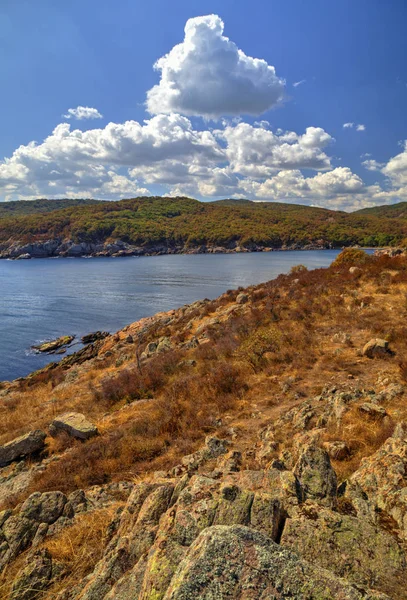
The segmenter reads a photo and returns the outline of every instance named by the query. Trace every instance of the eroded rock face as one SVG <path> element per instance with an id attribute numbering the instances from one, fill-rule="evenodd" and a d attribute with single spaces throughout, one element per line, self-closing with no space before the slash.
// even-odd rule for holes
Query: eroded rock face
<path id="1" fill-rule="evenodd" d="M 55 436 L 59 432 L 64 431 L 73 437 L 80 439 L 85 440 L 98 434 L 97 427 L 85 418 L 84 414 L 71 412 L 60 416 L 54 419 L 50 425 L 49 430 L 51 435 Z"/>
<path id="2" fill-rule="evenodd" d="M 0 468 L 20 458 L 42 451 L 45 447 L 45 442 L 46 434 L 40 430 L 34 430 L 17 438 L 14 440 L 0 447 Z"/>

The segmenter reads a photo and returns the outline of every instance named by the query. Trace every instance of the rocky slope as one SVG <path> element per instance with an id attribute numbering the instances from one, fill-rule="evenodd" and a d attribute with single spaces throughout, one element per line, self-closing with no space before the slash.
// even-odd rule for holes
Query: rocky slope
<path id="1" fill-rule="evenodd" d="M 407 262 L 405 256 L 367 258 L 351 251 L 329 269 L 307 272 L 303 267 L 264 285 L 228 292 L 215 301 L 205 301 L 142 320 L 23 380 L 3 384 L 0 394 L 0 500 L 0 597 L 14 599 L 105 600 L 274 599 L 407 599 L 407 429 L 405 337 Z"/>

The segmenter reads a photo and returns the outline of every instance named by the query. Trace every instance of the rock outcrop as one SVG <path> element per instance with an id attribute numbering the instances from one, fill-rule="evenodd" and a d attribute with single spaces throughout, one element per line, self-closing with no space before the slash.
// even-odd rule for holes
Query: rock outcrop
<path id="1" fill-rule="evenodd" d="M 76 438 L 85 440 L 98 434 L 97 427 L 89 421 L 86 418 L 83 414 L 71 412 L 55 418 L 49 426 L 50 435 L 54 436 L 63 431 Z"/>
<path id="2" fill-rule="evenodd" d="M 45 447 L 45 442 L 46 434 L 40 430 L 35 430 L 21 436 L 8 443 L 7 443 L 0 447 L 0 467 L 4 466 L 14 461 L 26 456 L 41 452 Z"/>
<path id="3" fill-rule="evenodd" d="M 375 338 L 366 343 L 367 344 L 363 347 L 362 354 L 369 358 L 383 357 L 392 353 L 389 348 L 389 342 L 383 339 Z"/>

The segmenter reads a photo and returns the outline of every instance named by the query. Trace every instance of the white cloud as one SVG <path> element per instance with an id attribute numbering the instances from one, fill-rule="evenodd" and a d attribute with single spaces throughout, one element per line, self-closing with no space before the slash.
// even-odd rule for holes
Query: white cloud
<path id="1" fill-rule="evenodd" d="M 403 186 L 407 184 L 407 139 L 404 143 L 404 150 L 400 153 L 389 160 L 387 164 L 383 167 L 382 172 L 385 176 L 387 176 L 394 185 L 403 185 Z"/>
<path id="2" fill-rule="evenodd" d="M 147 108 L 151 114 L 178 112 L 182 114 L 216 118 L 225 115 L 259 115 L 280 103 L 283 99 L 285 82 L 276 75 L 275 68 L 263 60 L 248 56 L 223 34 L 224 24 L 218 15 L 209 15 L 190 19 L 186 23 L 184 40 L 156 62 L 155 69 L 161 72 L 160 82 L 147 92 Z"/>
<path id="3" fill-rule="evenodd" d="M 280 169 L 286 169 L 307 168 L 321 170 L 330 169 L 330 160 L 323 149 L 334 139 L 321 128 L 308 127 L 303 135 L 299 135 L 294 132 L 284 132 L 280 130 L 278 135 L 262 127 L 254 127 L 246 123 L 240 123 L 235 126 L 227 126 L 222 130 L 214 132 L 216 136 L 225 140 L 227 145 L 226 154 L 233 171 L 247 176 L 258 177 L 266 177 Z"/>
<path id="4" fill-rule="evenodd" d="M 324 199 L 324 201 L 334 198 L 338 195 L 357 194 L 363 191 L 363 181 L 347 167 L 339 167 L 325 173 L 319 173 L 313 177 L 306 178 L 300 170 L 281 171 L 275 176 L 260 183 L 251 181 L 242 182 L 242 184 L 249 192 L 250 188 L 258 198 L 271 198 L 275 200 L 291 198 L 301 198 Z"/>
<path id="5" fill-rule="evenodd" d="M 347 122 L 343 124 L 343 128 L 348 129 L 356 128 L 356 131 L 361 132 L 366 130 L 366 126 L 363 124 L 356 124 L 353 122 Z"/>
<path id="6" fill-rule="evenodd" d="M 169 161 L 183 164 L 214 165 L 225 160 L 225 155 L 210 131 L 195 131 L 188 119 L 179 115 L 158 115 L 141 124 L 135 121 L 128 121 L 122 124 L 110 123 L 104 128 L 85 131 L 71 129 L 69 123 L 61 123 L 41 144 L 31 143 L 16 150 L 11 157 L 0 163 L 0 190 L 8 199 L 37 195 L 51 196 L 75 194 L 77 190 L 88 195 L 86 190 L 97 191 L 103 188 L 106 193 L 128 194 L 145 193 L 146 189 L 140 187 L 133 172 L 124 186 L 124 175 L 115 172 L 123 168 L 138 169 L 141 174 L 154 166 L 158 170 Z"/>
<path id="7" fill-rule="evenodd" d="M 78 106 L 77 108 L 72 108 L 68 109 L 67 114 L 61 116 L 67 119 L 71 119 L 72 118 L 77 120 L 94 119 L 100 119 L 104 117 L 97 109 L 89 107 Z"/>
<path id="8" fill-rule="evenodd" d="M 306 82 L 306 79 L 303 79 L 299 81 L 293 83 L 293 87 L 298 87 Z"/>
<path id="9" fill-rule="evenodd" d="M 363 160 L 362 164 L 367 170 L 372 171 L 379 171 L 384 165 L 384 163 L 380 163 L 377 161 L 373 159 L 368 159 L 364 161 Z"/>

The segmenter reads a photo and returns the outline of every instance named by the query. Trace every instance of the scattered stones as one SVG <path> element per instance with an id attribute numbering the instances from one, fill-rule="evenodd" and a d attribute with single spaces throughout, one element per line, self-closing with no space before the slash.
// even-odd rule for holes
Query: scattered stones
<path id="1" fill-rule="evenodd" d="M 349 268 L 349 273 L 354 275 L 363 273 L 361 268 L 356 266 L 353 266 Z"/>
<path id="2" fill-rule="evenodd" d="M 0 447 L 0 467 L 4 466 L 23 457 L 31 455 L 42 451 L 45 447 L 45 442 L 46 434 L 40 430 L 34 430 L 17 438 L 10 442 Z"/>
<path id="3" fill-rule="evenodd" d="M 64 431 L 73 437 L 80 439 L 85 440 L 98 434 L 97 427 L 85 418 L 87 417 L 80 413 L 70 412 L 55 418 L 49 426 L 50 433 L 54 438 L 59 432 Z"/>
<path id="4" fill-rule="evenodd" d="M 362 351 L 362 355 L 371 358 L 381 358 L 392 353 L 389 348 L 389 342 L 386 340 L 378 338 L 370 340 L 364 347 Z"/>

